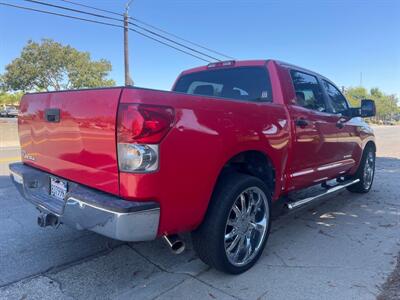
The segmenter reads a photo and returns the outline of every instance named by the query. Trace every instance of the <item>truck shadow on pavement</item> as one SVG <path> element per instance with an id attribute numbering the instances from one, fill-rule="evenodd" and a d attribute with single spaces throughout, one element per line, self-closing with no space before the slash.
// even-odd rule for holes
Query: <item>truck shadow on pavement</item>
<path id="1" fill-rule="evenodd" d="M 10 295 L 36 294 L 38 285 L 51 296 L 70 296 L 76 298 L 153 298 L 159 296 L 185 297 L 196 290 L 195 298 L 207 297 L 212 298 L 220 296 L 251 299 L 272 295 L 278 298 L 294 299 L 301 293 L 306 293 L 308 299 L 319 299 L 321 291 L 335 298 L 371 298 L 379 294 L 379 287 L 392 270 L 400 247 L 400 204 L 398 194 L 400 178 L 400 159 L 380 156 L 377 160 L 375 181 L 369 194 L 353 194 L 346 191 L 291 215 L 282 216 L 273 223 L 270 238 L 259 262 L 249 271 L 238 276 L 229 276 L 211 269 L 200 261 L 192 249 L 189 235 L 185 235 L 189 248 L 183 255 L 174 256 L 160 240 L 144 243 L 122 243 L 88 232 L 79 232 L 63 226 L 56 230 L 51 228 L 41 229 L 36 224 L 37 211 L 22 199 L 7 176 L 0 176 L 0 242 L 0 298 Z"/>

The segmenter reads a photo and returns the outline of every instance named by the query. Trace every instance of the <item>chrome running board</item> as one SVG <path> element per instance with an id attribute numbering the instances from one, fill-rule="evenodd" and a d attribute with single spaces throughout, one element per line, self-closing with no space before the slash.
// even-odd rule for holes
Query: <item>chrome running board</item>
<path id="1" fill-rule="evenodd" d="M 291 210 L 304 206 L 309 203 L 314 201 L 319 200 L 329 195 L 330 194 L 337 192 L 347 187 L 348 186 L 358 183 L 360 181 L 359 179 L 355 179 L 355 180 L 343 182 L 325 190 L 324 192 L 314 196 L 310 197 L 309 197 L 295 201 L 286 203 L 285 205 L 288 210 Z"/>

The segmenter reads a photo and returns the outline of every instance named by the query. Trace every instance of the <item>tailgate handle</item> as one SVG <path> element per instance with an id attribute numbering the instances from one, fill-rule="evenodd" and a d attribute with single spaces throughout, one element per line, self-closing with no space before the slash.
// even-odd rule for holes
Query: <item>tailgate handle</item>
<path id="1" fill-rule="evenodd" d="M 56 109 L 50 108 L 45 110 L 45 117 L 46 121 L 51 122 L 60 122 L 60 109 Z"/>

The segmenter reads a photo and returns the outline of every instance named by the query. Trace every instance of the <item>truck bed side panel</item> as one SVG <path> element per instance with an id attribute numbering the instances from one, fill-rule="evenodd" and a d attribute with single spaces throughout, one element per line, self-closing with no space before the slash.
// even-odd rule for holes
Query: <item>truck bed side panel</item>
<path id="1" fill-rule="evenodd" d="M 154 200 L 160 203 L 161 215 L 159 234 L 188 231 L 196 228 L 202 220 L 207 209 L 217 179 L 224 165 L 234 156 L 245 151 L 258 151 L 265 154 L 271 161 L 275 168 L 277 181 L 274 193 L 279 194 L 284 167 L 289 138 L 288 123 L 285 107 L 279 104 L 224 100 L 184 94 L 141 89 L 125 89 L 121 97 L 121 103 L 141 103 L 174 107 L 176 116 L 175 125 L 160 144 L 160 166 L 158 172 L 147 174 L 136 174 L 120 173 L 120 188 L 121 196 L 125 198 Z"/>

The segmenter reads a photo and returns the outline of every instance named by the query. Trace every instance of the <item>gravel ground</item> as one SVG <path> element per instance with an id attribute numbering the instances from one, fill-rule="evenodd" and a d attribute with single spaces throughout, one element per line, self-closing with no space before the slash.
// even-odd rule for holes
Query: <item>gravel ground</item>
<path id="1" fill-rule="evenodd" d="M 400 299 L 400 252 L 399 254 L 397 264 L 395 269 L 386 282 L 382 287 L 382 291 L 378 297 L 376 298 L 379 300 L 396 300 Z"/>

